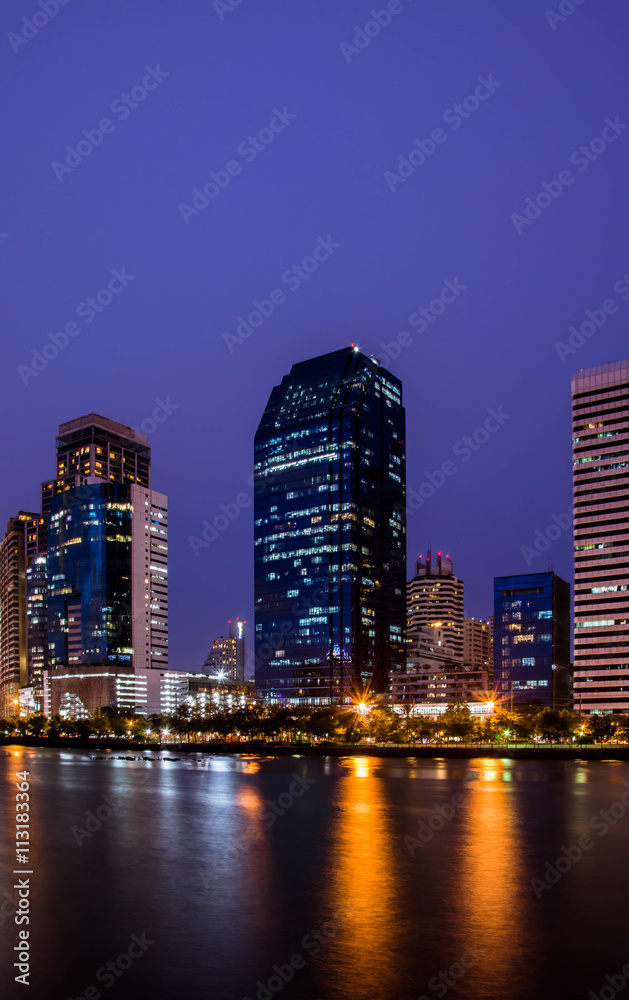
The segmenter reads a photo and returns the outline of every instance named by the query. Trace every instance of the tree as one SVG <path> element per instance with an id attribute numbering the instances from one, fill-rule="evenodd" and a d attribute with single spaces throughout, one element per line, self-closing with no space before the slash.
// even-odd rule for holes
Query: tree
<path id="1" fill-rule="evenodd" d="M 370 712 L 366 717 L 368 735 L 377 742 L 385 743 L 393 741 L 395 736 L 398 732 L 398 722 L 395 714 L 389 709 L 382 709 L 378 708 Z"/>
<path id="2" fill-rule="evenodd" d="M 629 716 L 625 715 L 616 715 L 614 717 L 616 738 L 622 742 L 629 742 Z"/>
<path id="3" fill-rule="evenodd" d="M 455 702 L 448 705 L 446 711 L 440 720 L 440 729 L 442 729 L 448 739 L 457 739 L 466 742 L 471 738 L 474 731 L 474 724 L 469 707 L 465 703 Z"/>
<path id="4" fill-rule="evenodd" d="M 615 726 L 614 721 L 611 714 L 600 715 L 601 714 L 589 715 L 586 728 L 593 741 L 593 742 L 602 744 L 613 737 Z"/>
<path id="5" fill-rule="evenodd" d="M 401 734 L 404 741 L 413 743 L 426 740 L 430 740 L 434 737 L 436 729 L 436 722 L 431 717 L 416 715 L 408 715 L 402 720 L 401 727 Z"/>
<path id="6" fill-rule="evenodd" d="M 574 713 L 566 710 L 556 710 L 549 708 L 543 708 L 536 718 L 534 728 L 535 733 L 542 738 L 553 742 L 570 738 L 579 723 Z"/>
<path id="7" fill-rule="evenodd" d="M 29 733 L 36 737 L 42 736 L 45 730 L 47 722 L 46 716 L 42 714 L 34 714 L 29 717 L 28 721 Z"/>

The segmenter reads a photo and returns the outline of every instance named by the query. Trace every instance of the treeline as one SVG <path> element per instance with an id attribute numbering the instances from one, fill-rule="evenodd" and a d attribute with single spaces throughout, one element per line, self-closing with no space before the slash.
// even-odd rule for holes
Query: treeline
<path id="1" fill-rule="evenodd" d="M 146 718 L 105 709 L 86 719 L 75 720 L 35 715 L 22 719 L 0 719 L 0 731 L 7 736 L 124 738 L 145 742 L 240 740 L 307 743 L 324 741 L 352 745 L 364 742 L 407 744 L 424 743 L 531 743 L 536 742 L 592 744 L 611 741 L 629 742 L 629 716 L 617 715 L 581 716 L 573 711 L 525 706 L 516 709 L 500 711 L 481 719 L 472 716 L 467 705 L 453 704 L 437 719 L 392 712 L 388 707 L 375 707 L 363 714 L 350 707 L 309 708 L 255 705 L 231 711 L 200 715 L 185 705 L 172 715 L 152 715 Z"/>

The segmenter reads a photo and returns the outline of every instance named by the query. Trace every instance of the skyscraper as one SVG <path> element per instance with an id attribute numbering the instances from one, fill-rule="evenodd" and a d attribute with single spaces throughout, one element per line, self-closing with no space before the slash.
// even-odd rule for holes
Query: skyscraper
<path id="1" fill-rule="evenodd" d="M 235 642 L 236 656 L 235 673 L 233 679 L 240 682 L 244 682 L 245 678 L 245 633 L 246 621 L 237 617 L 229 622 L 230 630 L 230 638 Z"/>
<path id="2" fill-rule="evenodd" d="M 28 684 L 28 631 L 26 589 L 26 549 L 27 525 L 38 515 L 21 511 L 9 520 L 3 540 L 0 546 L 0 716 L 7 717 L 19 714 L 19 689 Z"/>
<path id="3" fill-rule="evenodd" d="M 502 707 L 521 704 L 534 703 L 558 709 L 569 707 L 570 695 L 570 585 L 551 571 L 494 578 L 494 690 L 496 702 Z"/>
<path id="4" fill-rule="evenodd" d="M 237 617 L 233 620 L 229 620 L 229 636 L 219 636 L 214 640 L 212 649 L 208 654 L 202 666 L 202 670 L 216 671 L 233 681 L 244 682 L 245 664 L 245 621 Z"/>
<path id="5" fill-rule="evenodd" d="M 574 624 L 574 700 L 576 709 L 588 713 L 629 712 L 629 520 L 627 516 L 629 505 L 629 360 L 577 371 L 572 382 L 575 606 Z"/>
<path id="6" fill-rule="evenodd" d="M 164 670 L 168 667 L 167 534 L 167 498 L 150 487 L 150 451 L 146 437 L 126 426 L 94 414 L 60 425 L 57 443 L 57 478 L 42 485 L 42 504 L 47 517 L 47 608 L 49 675 L 52 693 L 52 710 L 56 712 L 61 696 L 82 700 L 89 693 L 91 711 L 96 699 L 111 698 L 111 691 L 118 691 L 125 707 L 136 706 L 140 712 L 147 680 L 136 681 L 132 673 L 153 668 Z"/>
<path id="7" fill-rule="evenodd" d="M 30 702 L 33 711 L 42 712 L 44 705 L 44 671 L 47 667 L 48 657 L 47 612 L 47 518 L 38 514 L 26 523 L 25 536 L 25 571 L 27 634 L 27 683 L 31 688 Z"/>
<path id="8" fill-rule="evenodd" d="M 417 560 L 415 577 L 408 583 L 406 594 L 407 608 L 407 636 L 409 644 L 414 646 L 417 642 L 422 628 L 428 626 L 444 629 L 446 643 L 450 647 L 453 660 L 463 664 L 464 594 L 464 583 L 453 574 L 453 563 L 449 556 L 442 557 L 441 551 L 437 555 L 437 564 L 433 566 L 431 549 L 428 549 L 426 562 L 422 562 L 422 556 Z"/>
<path id="9" fill-rule="evenodd" d="M 255 438 L 255 686 L 269 701 L 291 700 L 317 704 L 340 702 L 370 686 L 374 691 L 386 691 L 389 673 L 403 668 L 405 609 L 405 421 L 400 381 L 352 346 L 295 365 L 271 394 Z"/>

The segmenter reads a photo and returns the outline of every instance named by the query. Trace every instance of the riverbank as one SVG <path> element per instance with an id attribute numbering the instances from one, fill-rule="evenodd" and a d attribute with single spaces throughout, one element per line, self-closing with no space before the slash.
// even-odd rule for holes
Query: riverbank
<path id="1" fill-rule="evenodd" d="M 223 741 L 188 743 L 143 743 L 121 739 L 103 739 L 15 737 L 1 737 L 0 746 L 96 751 L 175 752 L 179 754 L 200 754 L 262 756 L 328 756 L 345 757 L 349 756 L 393 758 L 444 759 L 504 758 L 527 760 L 614 760 L 629 761 L 629 745 L 579 746 L 555 745 L 451 745 L 445 746 L 421 745 L 346 745 L 322 743 L 316 744 L 278 744 L 264 741 L 232 742 Z"/>

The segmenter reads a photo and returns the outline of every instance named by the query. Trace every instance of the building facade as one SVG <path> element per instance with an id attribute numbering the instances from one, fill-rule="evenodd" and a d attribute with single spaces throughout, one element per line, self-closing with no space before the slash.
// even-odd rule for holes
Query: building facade
<path id="1" fill-rule="evenodd" d="M 488 622 L 480 619 L 465 617 L 463 628 L 463 664 L 473 669 L 485 669 L 493 672 L 493 643 Z"/>
<path id="2" fill-rule="evenodd" d="M 574 707 L 585 713 L 629 713 L 629 520 L 627 513 L 629 506 L 629 364 L 629 360 L 577 371 L 572 382 L 574 531 Z"/>
<path id="3" fill-rule="evenodd" d="M 494 699 L 501 708 L 524 704 L 537 704 L 558 709 L 570 707 L 570 585 L 552 572 L 546 572 L 494 578 Z"/>
<path id="4" fill-rule="evenodd" d="M 39 514 L 27 522 L 25 532 L 25 575 L 27 630 L 27 682 L 31 690 L 30 699 L 23 704 L 29 707 L 28 713 L 21 709 L 21 714 L 42 713 L 44 706 L 44 696 L 43 677 L 48 661 L 47 610 L 47 519 Z"/>
<path id="5" fill-rule="evenodd" d="M 431 550 L 429 548 L 425 563 L 422 556 L 416 562 L 415 577 L 407 584 L 407 639 L 410 646 L 414 645 L 419 637 L 421 628 L 434 627 L 443 629 L 446 635 L 446 642 L 452 651 L 452 658 L 462 664 L 464 659 L 464 582 L 454 575 L 452 562 L 449 556 L 443 557 L 441 553 L 437 553 L 437 563 L 433 566 Z"/>
<path id="6" fill-rule="evenodd" d="M 47 668 L 50 674 L 48 703 L 74 712 L 109 705 L 128 711 L 146 712 L 147 692 L 144 670 L 168 670 L 168 513 L 166 496 L 151 489 L 151 456 L 147 438 L 132 428 L 93 413 L 61 425 L 57 436 L 57 478 L 42 484 L 42 511 L 47 524 L 46 576 Z"/>
<path id="7" fill-rule="evenodd" d="M 22 511 L 9 520 L 0 548 L 0 717 L 19 716 L 19 689 L 28 685 L 28 629 L 26 587 L 26 561 L 27 525 L 38 515 Z"/>
<path id="8" fill-rule="evenodd" d="M 404 668 L 405 512 L 405 419 L 400 381 L 352 346 L 296 365 L 273 391 L 255 436 L 255 687 L 267 700 L 320 704 L 341 703 L 368 688 L 385 692 L 390 674 Z"/>
<path id="9" fill-rule="evenodd" d="M 229 621 L 229 636 L 219 636 L 214 640 L 212 649 L 203 664 L 203 669 L 215 671 L 234 681 L 244 682 L 245 676 L 245 628 L 246 622 L 239 618 Z"/>

